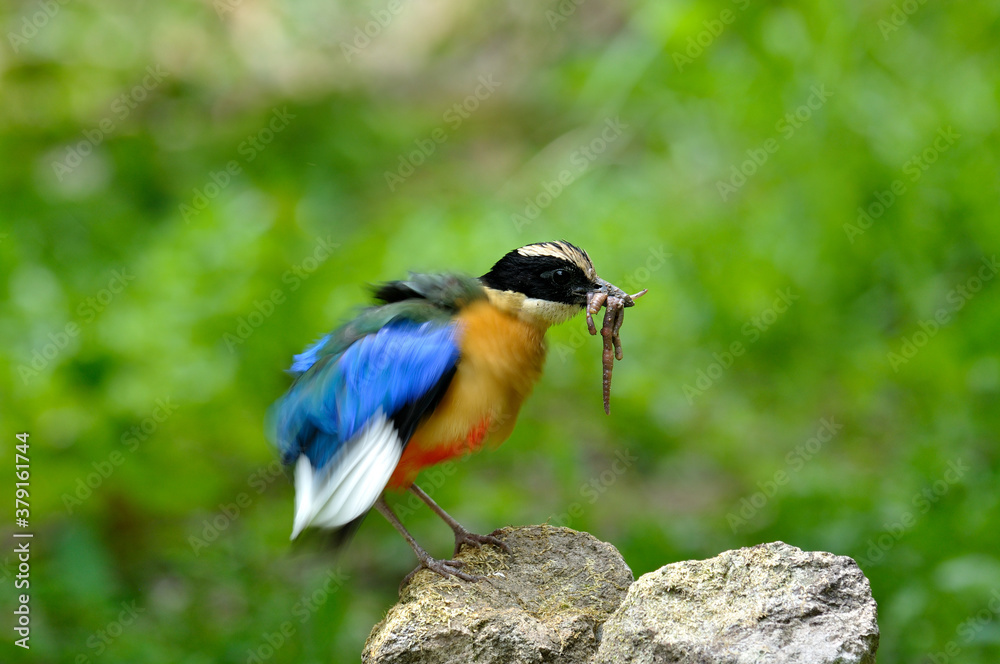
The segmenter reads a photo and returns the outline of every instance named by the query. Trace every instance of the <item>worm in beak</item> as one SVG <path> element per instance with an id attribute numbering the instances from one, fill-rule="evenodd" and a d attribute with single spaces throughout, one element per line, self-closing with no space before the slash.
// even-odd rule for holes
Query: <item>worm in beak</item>
<path id="1" fill-rule="evenodd" d="M 602 278 L 596 278 L 596 286 L 587 293 L 586 318 L 590 335 L 596 335 L 597 331 L 592 316 L 599 312 L 602 306 L 606 308 L 601 334 L 603 338 L 603 394 L 605 414 L 610 414 L 610 391 L 614 359 L 621 360 L 623 356 L 619 332 L 624 320 L 624 308 L 634 306 L 634 301 L 646 293 L 646 288 L 632 296 Z"/>

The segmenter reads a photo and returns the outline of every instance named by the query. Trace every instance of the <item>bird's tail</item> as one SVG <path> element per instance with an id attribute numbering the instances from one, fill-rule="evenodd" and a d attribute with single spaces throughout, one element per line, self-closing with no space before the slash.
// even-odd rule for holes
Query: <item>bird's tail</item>
<path id="1" fill-rule="evenodd" d="M 401 457 L 403 446 L 393 422 L 379 411 L 355 437 L 343 444 L 335 455 L 317 468 L 308 454 L 303 452 L 295 462 L 295 514 L 291 539 L 308 527 L 335 529 L 343 527 L 367 513 L 381 494 Z"/>

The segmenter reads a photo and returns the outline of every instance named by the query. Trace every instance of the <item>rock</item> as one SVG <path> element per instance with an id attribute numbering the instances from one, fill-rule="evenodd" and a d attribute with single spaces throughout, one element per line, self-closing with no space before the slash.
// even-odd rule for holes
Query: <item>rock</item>
<path id="1" fill-rule="evenodd" d="M 868 581 L 852 558 L 820 552 L 807 552 L 780 542 L 725 552 L 710 560 L 679 562 L 645 575 L 632 585 L 624 602 L 604 627 L 596 664 L 643 664 L 661 662 L 748 664 L 753 662 L 827 664 L 874 664 L 879 635 L 874 602 Z"/>
<path id="2" fill-rule="evenodd" d="M 562 528 L 544 525 L 502 529 L 494 533 L 513 549 L 509 555 L 487 545 L 479 549 L 464 547 L 458 558 L 466 563 L 466 570 L 486 578 L 476 583 L 444 578 L 426 569 L 415 576 L 404 590 L 400 601 L 372 631 L 363 653 L 362 662 L 384 664 L 408 664 L 557 662 L 568 664 L 591 662 L 598 643 L 598 628 L 620 604 L 633 580 L 632 572 L 616 549 L 588 534 Z"/>
<path id="3" fill-rule="evenodd" d="M 827 553 L 807 552 L 780 542 L 725 552 L 710 560 L 673 563 L 632 582 L 632 573 L 615 548 L 585 533 L 548 526 L 532 526 L 496 531 L 514 550 L 509 556 L 491 547 L 464 549 L 459 556 L 472 572 L 485 576 L 478 584 L 446 579 L 424 570 L 403 591 L 402 599 L 372 631 L 363 654 L 363 663 L 376 664 L 558 663 L 562 664 L 743 663 L 874 664 L 878 640 L 876 608 L 867 580 L 852 559 Z"/>

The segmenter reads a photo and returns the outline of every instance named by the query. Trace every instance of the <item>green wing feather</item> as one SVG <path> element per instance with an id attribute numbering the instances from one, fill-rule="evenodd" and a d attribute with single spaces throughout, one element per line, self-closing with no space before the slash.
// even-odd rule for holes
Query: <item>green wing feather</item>
<path id="1" fill-rule="evenodd" d="M 419 274 L 411 273 L 409 279 L 384 283 L 374 288 L 374 297 L 385 304 L 364 308 L 356 317 L 333 331 L 322 347 L 316 349 L 316 361 L 311 370 L 318 369 L 330 359 L 338 356 L 359 339 L 376 332 L 391 322 L 402 319 L 418 322 L 439 321 L 443 323 L 451 319 L 458 310 L 477 300 L 487 299 L 486 293 L 478 279 L 466 275 L 452 274 Z"/>

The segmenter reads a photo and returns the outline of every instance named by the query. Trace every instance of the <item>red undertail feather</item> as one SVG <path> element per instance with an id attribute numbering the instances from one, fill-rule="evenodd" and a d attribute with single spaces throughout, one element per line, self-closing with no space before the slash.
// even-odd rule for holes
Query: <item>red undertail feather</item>
<path id="1" fill-rule="evenodd" d="M 409 487 L 423 468 L 441 463 L 445 461 L 478 451 L 487 437 L 490 426 L 490 418 L 486 417 L 470 429 L 465 437 L 445 444 L 428 444 L 415 437 L 408 444 L 387 486 L 391 489 L 405 489 Z"/>

